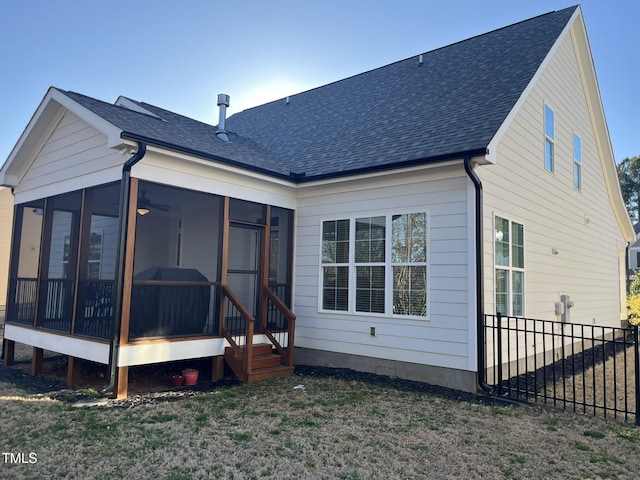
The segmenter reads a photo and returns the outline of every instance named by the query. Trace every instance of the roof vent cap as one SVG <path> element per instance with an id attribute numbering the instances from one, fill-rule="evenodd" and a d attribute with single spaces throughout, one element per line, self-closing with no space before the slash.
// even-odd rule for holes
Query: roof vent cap
<path id="1" fill-rule="evenodd" d="M 226 115 L 226 109 L 230 104 L 230 96 L 226 94 L 218 94 L 217 100 L 217 104 L 219 108 L 219 117 L 218 128 L 216 132 L 217 137 L 224 141 L 229 142 L 227 133 L 225 129 Z"/>

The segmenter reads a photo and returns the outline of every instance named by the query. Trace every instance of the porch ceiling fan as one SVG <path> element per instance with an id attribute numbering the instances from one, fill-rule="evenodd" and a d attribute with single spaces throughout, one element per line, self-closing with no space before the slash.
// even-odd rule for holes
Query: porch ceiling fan
<path id="1" fill-rule="evenodd" d="M 146 195 L 146 191 L 141 190 L 137 205 L 137 213 L 140 215 L 146 215 L 152 209 L 163 211 L 170 211 L 170 206 L 165 204 L 155 203 L 150 200 Z"/>

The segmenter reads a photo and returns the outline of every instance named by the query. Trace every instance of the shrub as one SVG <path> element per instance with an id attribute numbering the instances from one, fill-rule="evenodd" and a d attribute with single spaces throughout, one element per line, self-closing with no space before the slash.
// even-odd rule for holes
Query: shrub
<path id="1" fill-rule="evenodd" d="M 640 295 L 640 272 L 636 273 L 635 273 L 629 286 L 629 295 L 631 296 Z"/>
<path id="2" fill-rule="evenodd" d="M 627 298 L 627 311 L 628 315 L 629 323 L 633 325 L 640 325 L 640 294 L 636 294 L 634 295 L 629 295 Z"/>

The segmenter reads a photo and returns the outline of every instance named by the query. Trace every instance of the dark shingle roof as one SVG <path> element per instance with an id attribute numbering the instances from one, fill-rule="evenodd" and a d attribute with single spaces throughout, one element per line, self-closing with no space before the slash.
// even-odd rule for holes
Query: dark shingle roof
<path id="1" fill-rule="evenodd" d="M 355 172 L 398 167 L 403 165 L 484 152 L 578 7 L 572 7 L 543 15 L 423 54 L 421 65 L 417 56 L 289 97 L 288 104 L 284 99 L 246 110 L 227 118 L 227 130 L 231 132 L 229 143 L 216 139 L 214 127 L 144 103 L 138 104 L 162 119 L 65 91 L 72 98 L 123 130 L 124 136 L 174 148 L 187 152 L 281 176 L 294 172 L 308 179 L 351 174 Z"/>
<path id="2" fill-rule="evenodd" d="M 290 97 L 288 104 L 281 100 L 241 112 L 228 118 L 227 129 L 250 138 L 288 164 L 293 171 L 306 173 L 307 177 L 329 175 L 360 169 L 380 168 L 404 162 L 436 158 L 485 149 L 530 81 L 577 7 L 544 15 L 461 42 L 423 54 L 421 66 L 417 56 Z"/>
<path id="3" fill-rule="evenodd" d="M 65 91 L 64 94 L 122 130 L 125 138 L 141 140 L 153 145 L 162 146 L 242 167 L 280 176 L 289 176 L 290 171 L 283 165 L 249 139 L 230 134 L 230 142 L 225 142 L 216 137 L 217 127 L 141 102 L 134 102 L 158 117 L 135 111 L 125 107 L 104 102 L 75 92 Z"/>

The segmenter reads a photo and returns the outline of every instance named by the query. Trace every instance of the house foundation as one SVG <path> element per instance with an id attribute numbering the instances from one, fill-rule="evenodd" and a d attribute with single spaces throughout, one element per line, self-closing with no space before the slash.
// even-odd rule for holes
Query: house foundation
<path id="1" fill-rule="evenodd" d="M 312 349 L 296 347 L 295 352 L 296 364 L 336 368 L 347 368 L 357 371 L 421 382 L 473 393 L 477 391 L 476 385 L 477 381 L 475 372 L 456 369 L 377 358 Z"/>

